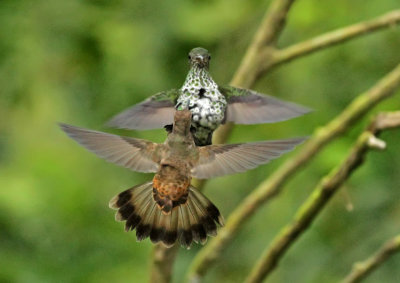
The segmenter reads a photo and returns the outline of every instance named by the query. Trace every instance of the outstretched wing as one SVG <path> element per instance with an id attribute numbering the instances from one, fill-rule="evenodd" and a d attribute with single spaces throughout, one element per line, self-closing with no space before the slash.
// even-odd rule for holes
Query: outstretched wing
<path id="1" fill-rule="evenodd" d="M 204 179 L 247 171 L 247 170 L 255 168 L 261 164 L 265 164 L 274 159 L 291 150 L 297 145 L 303 142 L 306 138 L 297 138 L 293 139 L 264 141 L 251 143 L 220 145 L 214 145 L 199 147 L 199 160 L 197 165 L 192 170 L 192 176 L 200 179 Z"/>
<path id="2" fill-rule="evenodd" d="M 282 121 L 300 116 L 311 111 L 310 109 L 293 103 L 283 101 L 273 97 L 250 90 L 238 88 L 230 86 L 224 86 L 219 89 L 227 98 L 228 104 L 226 115 L 226 121 L 228 121 L 240 124 L 247 124 L 270 123 Z"/>
<path id="3" fill-rule="evenodd" d="M 70 137 L 86 148 L 105 160 L 138 172 L 156 172 L 159 166 L 157 157 L 155 153 L 157 149 L 160 149 L 158 144 L 144 140 L 114 135 L 96 131 L 89 130 L 65 124 L 60 124 L 61 129 Z"/>
<path id="4" fill-rule="evenodd" d="M 106 125 L 117 128 L 132 129 L 137 129 L 141 130 L 148 129 L 155 129 L 164 127 L 165 125 L 172 124 L 175 108 L 176 101 L 180 94 L 179 90 L 175 89 L 162 92 L 156 94 L 142 102 L 127 109 L 113 117 Z"/>

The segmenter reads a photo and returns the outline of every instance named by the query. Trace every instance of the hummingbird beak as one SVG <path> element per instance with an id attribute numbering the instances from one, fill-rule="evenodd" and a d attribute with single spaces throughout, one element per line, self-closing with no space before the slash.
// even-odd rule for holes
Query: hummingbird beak
<path id="1" fill-rule="evenodd" d="M 197 55 L 194 59 L 194 60 L 198 65 L 203 66 L 205 62 L 204 61 L 204 57 L 201 55 Z"/>
<path id="2" fill-rule="evenodd" d="M 204 68 L 202 67 L 207 67 L 208 65 L 208 58 L 202 55 L 196 55 L 192 60 L 195 65 L 196 63 L 199 67 Z"/>

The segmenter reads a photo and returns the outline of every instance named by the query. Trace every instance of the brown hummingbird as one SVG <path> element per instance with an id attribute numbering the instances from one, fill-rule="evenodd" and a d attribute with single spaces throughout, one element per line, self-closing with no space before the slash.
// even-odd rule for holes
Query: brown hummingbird
<path id="1" fill-rule="evenodd" d="M 125 231 L 136 229 L 137 240 L 140 241 L 149 236 L 153 243 L 161 242 L 170 248 L 178 239 L 182 246 L 189 248 L 193 241 L 204 244 L 207 239 L 207 235 L 217 235 L 217 224 L 223 226 L 223 218 L 216 206 L 199 191 L 190 185 L 192 177 L 199 178 L 210 178 L 245 171 L 266 163 L 289 151 L 302 142 L 305 138 L 222 145 L 196 146 L 191 131 L 192 114 L 189 110 L 175 111 L 173 127 L 166 140 L 162 145 L 145 140 L 126 137 L 80 128 L 64 124 L 60 124 L 63 131 L 80 144 L 106 160 L 139 172 L 152 172 L 156 173 L 152 181 L 130 188 L 111 199 L 109 206 L 114 209 L 118 209 L 116 216 L 116 221 L 125 221 Z"/>

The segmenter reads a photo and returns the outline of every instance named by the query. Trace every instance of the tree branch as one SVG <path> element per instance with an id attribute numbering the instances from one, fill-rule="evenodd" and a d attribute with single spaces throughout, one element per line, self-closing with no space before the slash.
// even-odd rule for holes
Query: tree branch
<path id="1" fill-rule="evenodd" d="M 262 61 L 268 61 L 272 54 L 271 51 L 275 49 L 275 44 L 278 37 L 284 26 L 286 17 L 289 10 L 294 1 L 295 0 L 274 0 L 271 4 L 265 15 L 261 24 L 244 56 L 240 65 L 231 82 L 232 85 L 238 86 L 246 88 L 252 86 L 256 80 L 260 77 L 262 70 Z"/>
<path id="2" fill-rule="evenodd" d="M 172 277 L 173 263 L 179 249 L 179 245 L 174 246 L 169 249 L 161 244 L 156 244 L 153 249 L 151 273 L 150 274 L 150 282 L 170 282 Z"/>
<path id="3" fill-rule="evenodd" d="M 289 61 L 337 44 L 343 43 L 351 39 L 364 35 L 366 35 L 378 30 L 389 27 L 393 27 L 400 23 L 400 10 L 395 10 L 374 19 L 362 22 L 326 33 L 308 40 L 293 45 L 280 50 L 275 50 L 272 61 L 268 63 L 266 67 L 270 68 Z"/>
<path id="4" fill-rule="evenodd" d="M 398 112 L 378 115 L 373 123 L 374 127 L 370 127 L 360 135 L 350 153 L 344 162 L 334 169 L 325 177 L 320 182 L 316 187 L 313 192 L 298 210 L 292 222 L 284 227 L 275 238 L 268 249 L 264 253 L 248 277 L 245 282 L 249 283 L 262 282 L 275 268 L 282 257 L 289 248 L 309 226 L 322 210 L 333 195 L 358 167 L 363 163 L 365 155 L 370 147 L 381 149 L 377 147 L 370 141 L 376 139 L 375 135 L 382 130 L 389 129 L 395 127 L 400 127 L 400 111 Z M 382 129 L 377 126 L 383 125 Z M 389 119 L 390 123 L 385 122 Z M 382 122 L 377 120 L 386 120 Z"/>
<path id="5" fill-rule="evenodd" d="M 362 262 L 356 263 L 353 267 L 350 273 L 341 283 L 354 283 L 359 282 L 366 277 L 373 271 L 386 261 L 389 258 L 396 253 L 400 251 L 400 234 L 385 243 L 376 253 L 366 260 Z"/>
<path id="6" fill-rule="evenodd" d="M 260 206 L 273 197 L 280 193 L 283 184 L 299 171 L 299 168 L 308 162 L 328 143 L 347 130 L 358 120 L 381 101 L 391 96 L 400 84 L 400 63 L 393 71 L 388 74 L 369 90 L 355 98 L 344 111 L 324 127 L 317 129 L 309 140 L 305 144 L 296 156 L 288 160 L 263 182 L 251 193 L 239 205 L 231 214 L 227 220 L 225 226 L 220 230 L 218 235 L 210 241 L 210 243 L 197 254 L 189 271 L 189 278 L 194 279 L 201 278 L 217 259 L 228 244 L 229 244 L 240 228 Z"/>

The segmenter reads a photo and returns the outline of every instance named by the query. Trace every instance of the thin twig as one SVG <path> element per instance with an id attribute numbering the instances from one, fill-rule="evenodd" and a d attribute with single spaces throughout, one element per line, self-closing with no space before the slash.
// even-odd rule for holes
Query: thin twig
<path id="1" fill-rule="evenodd" d="M 246 221 L 260 206 L 281 192 L 282 185 L 301 170 L 298 170 L 312 159 L 325 145 L 347 130 L 358 120 L 381 101 L 391 96 L 400 85 L 400 63 L 395 69 L 388 74 L 369 90 L 355 98 L 351 104 L 339 115 L 324 127 L 316 130 L 312 136 L 296 156 L 288 160 L 263 182 L 251 193 L 247 196 L 231 214 L 227 220 L 225 226 L 220 230 L 218 235 L 210 241 L 210 243 L 197 254 L 189 271 L 189 278 L 194 281 L 198 278 L 201 278 L 217 259 L 239 230 Z"/>
<path id="2" fill-rule="evenodd" d="M 268 63 L 267 67 L 270 68 L 297 58 L 301 57 L 328 47 L 342 43 L 360 36 L 366 35 L 378 30 L 389 27 L 393 27 L 400 23 L 400 10 L 393 11 L 371 20 L 361 22 L 356 24 L 332 31 L 302 42 L 294 44 L 291 46 L 275 51 L 272 61 Z"/>
<path id="3" fill-rule="evenodd" d="M 327 176 L 322 179 L 316 187 L 313 192 L 297 211 L 293 220 L 281 230 L 263 254 L 251 272 L 245 282 L 250 283 L 262 282 L 275 268 L 282 257 L 289 248 L 300 236 L 305 231 L 326 205 L 333 195 L 358 167 L 363 163 L 366 152 L 371 148 L 370 139 L 376 139 L 375 135 L 379 132 L 386 129 L 394 127 L 400 127 L 400 111 L 383 115 L 377 115 L 376 120 L 382 119 L 387 120 L 392 120 L 388 127 L 384 126 L 383 128 L 374 127 L 370 127 L 360 135 L 347 158 L 337 167 L 330 172 Z M 387 125 L 387 123 L 378 121 L 373 121 L 373 125 Z"/>
<path id="4" fill-rule="evenodd" d="M 381 247 L 377 252 L 365 261 L 356 263 L 353 267 L 350 273 L 341 283 L 354 283 L 359 282 L 366 277 L 377 268 L 393 255 L 398 252 L 400 252 L 400 235 L 397 236 L 388 241 L 383 245 Z"/>

